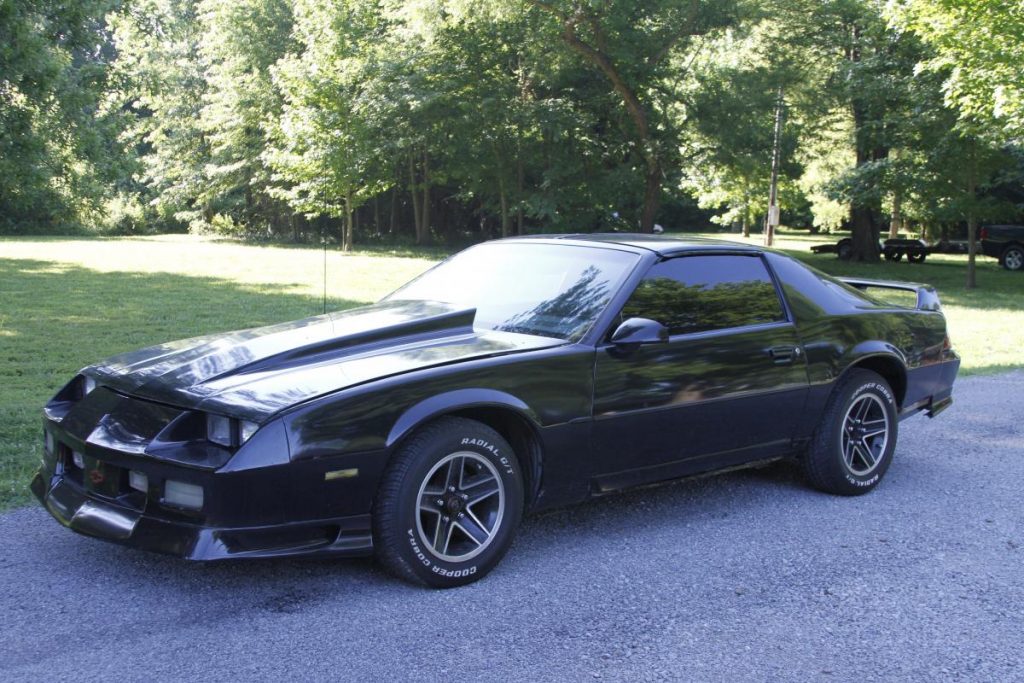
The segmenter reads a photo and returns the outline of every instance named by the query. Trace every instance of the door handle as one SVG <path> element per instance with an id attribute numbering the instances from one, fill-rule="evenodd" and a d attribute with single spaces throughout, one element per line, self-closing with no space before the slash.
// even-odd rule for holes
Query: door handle
<path id="1" fill-rule="evenodd" d="M 777 346 L 771 347 L 765 350 L 774 363 L 780 365 L 792 363 L 795 359 L 799 358 L 802 352 L 799 346 Z"/>

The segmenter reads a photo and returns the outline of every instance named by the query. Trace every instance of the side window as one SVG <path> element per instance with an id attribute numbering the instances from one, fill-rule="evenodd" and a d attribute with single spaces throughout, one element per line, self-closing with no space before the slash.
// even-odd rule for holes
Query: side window
<path id="1" fill-rule="evenodd" d="M 622 311 L 622 318 L 641 317 L 658 321 L 667 326 L 673 335 L 747 326 L 786 320 L 777 291 L 762 259 L 758 256 L 718 255 L 700 255 L 673 258 L 654 265 L 636 289 Z"/>

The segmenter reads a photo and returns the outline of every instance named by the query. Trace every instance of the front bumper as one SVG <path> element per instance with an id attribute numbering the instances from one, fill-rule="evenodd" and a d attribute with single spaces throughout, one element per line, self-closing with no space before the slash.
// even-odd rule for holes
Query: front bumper
<path id="1" fill-rule="evenodd" d="M 360 515 L 310 522 L 288 523 L 258 527 L 220 528 L 149 516 L 142 511 L 89 493 L 74 482 L 59 475 L 48 477 L 43 470 L 34 476 L 30 486 L 33 493 L 56 520 L 76 532 L 115 543 L 192 560 L 209 561 L 214 560 L 305 555 L 347 557 L 371 555 L 373 549 L 369 515 Z"/>
<path id="2" fill-rule="evenodd" d="M 60 523 L 77 532 L 121 544 L 195 560 L 294 555 L 362 556 L 373 552 L 369 511 L 382 453 L 343 454 L 292 462 L 285 429 L 280 421 L 270 421 L 235 452 L 220 452 L 206 441 L 175 430 L 190 417 L 190 412 L 121 395 L 100 386 L 84 397 L 65 402 L 51 401 L 45 412 L 43 460 L 30 490 Z M 338 479 L 331 476 L 339 471 L 364 475 Z"/>

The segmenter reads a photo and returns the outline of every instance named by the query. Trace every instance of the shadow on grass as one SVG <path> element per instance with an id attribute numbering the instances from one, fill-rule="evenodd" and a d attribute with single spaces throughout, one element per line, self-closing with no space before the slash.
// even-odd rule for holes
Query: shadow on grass
<path id="1" fill-rule="evenodd" d="M 71 265 L 35 260 L 0 259 L 0 407 L 0 509 L 28 501 L 27 483 L 40 454 L 41 407 L 79 368 L 120 352 L 183 338 L 292 320 L 322 313 L 321 298 L 290 292 L 280 285 L 260 287 L 215 278 L 186 276 L 168 273 L 99 272 Z M 341 310 L 369 302 L 328 298 L 327 310 Z"/>

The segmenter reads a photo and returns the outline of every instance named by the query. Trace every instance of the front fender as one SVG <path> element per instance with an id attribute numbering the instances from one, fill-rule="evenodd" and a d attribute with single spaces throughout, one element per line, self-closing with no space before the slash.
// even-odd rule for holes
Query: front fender
<path id="1" fill-rule="evenodd" d="M 511 394 L 493 389 L 475 388 L 466 388 L 447 392 L 427 398 L 412 406 L 401 415 L 392 427 L 386 439 L 386 446 L 389 450 L 406 435 L 418 426 L 444 414 L 471 408 L 501 408 L 513 411 L 528 421 L 535 429 L 539 427 L 540 422 L 532 409 L 524 402 Z"/>

